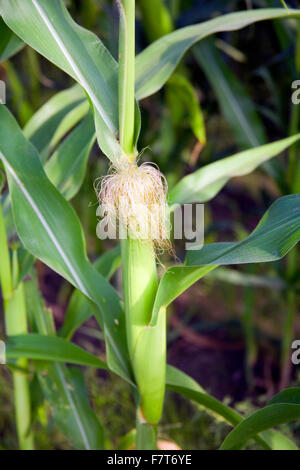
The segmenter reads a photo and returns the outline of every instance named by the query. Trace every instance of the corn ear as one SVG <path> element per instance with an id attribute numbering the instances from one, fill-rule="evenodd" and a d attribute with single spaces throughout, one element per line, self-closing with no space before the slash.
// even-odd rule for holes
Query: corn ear
<path id="1" fill-rule="evenodd" d="M 160 419 L 162 411 L 165 385 L 166 334 L 165 319 L 165 313 L 161 314 L 155 329 L 149 326 L 158 283 L 154 249 L 151 241 L 144 241 L 129 239 L 122 241 L 122 257 L 123 287 L 125 302 L 127 339 L 129 352 L 140 395 L 142 413 L 146 421 L 155 425 Z"/>

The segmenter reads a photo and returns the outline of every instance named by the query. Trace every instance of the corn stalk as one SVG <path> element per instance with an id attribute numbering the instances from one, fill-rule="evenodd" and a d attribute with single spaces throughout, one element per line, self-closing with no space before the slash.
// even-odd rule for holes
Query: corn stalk
<path id="1" fill-rule="evenodd" d="M 11 267 L 10 257 L 1 203 L 0 206 L 0 279 L 4 304 L 6 332 L 8 336 L 12 336 L 20 334 L 27 333 L 27 322 L 24 289 L 23 283 L 17 283 L 18 275 L 18 266 L 17 251 L 13 252 L 13 262 Z M 24 357 L 17 360 L 16 365 L 19 370 L 13 371 L 14 397 L 14 401 L 17 431 L 20 449 L 23 450 L 32 450 L 34 447 L 33 434 L 31 430 L 31 403 L 30 398 L 29 383 L 27 375 L 28 361 Z"/>
<path id="2" fill-rule="evenodd" d="M 161 416 L 164 396 L 165 370 L 166 359 L 165 354 L 166 347 L 165 330 L 165 315 L 161 316 L 159 323 L 154 329 L 149 327 L 156 292 L 158 285 L 156 262 L 152 241 L 143 241 L 135 239 L 127 239 L 122 242 L 122 261 L 123 289 L 125 304 L 126 326 L 128 346 L 131 361 L 140 396 L 140 406 L 137 413 L 138 431 L 159 421 Z M 134 144 L 135 72 L 135 0 L 124 0 L 120 2 L 119 69 L 119 112 L 120 142 L 124 152 L 132 159 L 135 154 Z M 138 437 L 138 447 L 144 448 L 144 440 Z M 153 432 L 149 433 L 153 438 Z"/>

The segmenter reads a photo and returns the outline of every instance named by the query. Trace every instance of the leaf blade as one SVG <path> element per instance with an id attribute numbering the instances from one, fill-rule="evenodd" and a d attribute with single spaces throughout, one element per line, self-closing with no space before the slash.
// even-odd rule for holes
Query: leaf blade
<path id="1" fill-rule="evenodd" d="M 187 252 L 184 266 L 177 266 L 168 269 L 160 281 L 154 304 L 150 325 L 155 326 L 161 308 L 165 308 L 185 290 L 208 273 L 220 265 L 238 264 L 275 261 L 285 256 L 300 239 L 300 195 L 290 195 L 278 199 L 265 214 L 256 228 L 247 238 L 240 242 L 227 243 L 215 243 L 209 244 L 198 250 L 194 249 Z"/>
<path id="2" fill-rule="evenodd" d="M 207 165 L 182 179 L 170 192 L 168 197 L 170 205 L 199 202 L 206 202 L 213 198 L 224 186 L 231 178 L 243 176 L 248 174 L 255 170 L 258 166 L 281 153 L 300 139 L 300 133 L 296 135 L 268 144 L 240 152 L 234 155 L 212 163 Z"/>
<path id="3" fill-rule="evenodd" d="M 243 423 L 243 417 L 233 409 L 227 406 L 204 391 L 199 384 L 186 374 L 172 366 L 167 365 L 166 384 L 169 389 L 197 403 L 203 407 L 209 410 L 214 414 L 222 418 L 228 423 L 235 427 L 232 433 L 235 432 L 236 427 Z M 296 450 L 297 448 L 294 443 L 279 432 L 267 430 L 259 435 L 255 432 L 252 436 L 264 449 L 281 450 Z"/>
<path id="4" fill-rule="evenodd" d="M 43 367 L 38 377 L 46 399 L 51 404 L 55 421 L 60 430 L 63 432 L 74 445 L 76 449 L 93 450 L 100 450 L 104 449 L 104 431 L 98 419 L 89 404 L 85 387 L 84 380 L 80 371 L 75 368 L 67 368 L 64 364 L 51 364 L 46 367 L 46 374 L 42 374 Z"/>
<path id="5" fill-rule="evenodd" d="M 4 20 L 13 31 L 32 47 L 75 79 L 86 90 L 94 109 L 97 134 L 99 144 L 104 153 L 115 163 L 122 157 L 122 150 L 115 135 L 118 130 L 118 99 L 117 64 L 100 40 L 92 33 L 82 28 L 74 22 L 61 0 L 45 0 L 41 3 L 36 0 L 29 1 L 13 0 L 1 0 L 0 5 L 0 11 Z"/>
<path id="6" fill-rule="evenodd" d="M 93 367 L 98 367 L 102 369 L 107 369 L 106 363 L 74 344 L 62 338 L 51 335 L 47 336 L 35 333 L 27 334 L 7 337 L 7 358 L 14 359 L 24 357 L 37 360 L 67 363 Z"/>
<path id="7" fill-rule="evenodd" d="M 191 47 L 198 41 L 210 35 L 218 32 L 239 30 L 253 23 L 270 19 L 296 17 L 297 19 L 300 15 L 299 10 L 277 8 L 261 9 L 231 13 L 226 15 L 222 15 L 218 17 L 199 24 L 182 28 L 163 37 L 154 42 L 138 55 L 136 59 L 136 96 L 138 100 L 144 99 L 159 90 L 166 82 L 187 50 Z"/>
<path id="8" fill-rule="evenodd" d="M 107 341 L 108 362 L 114 371 L 129 381 L 131 376 L 124 328 L 124 314 L 119 297 L 113 288 L 93 267 L 87 259 L 82 229 L 75 213 L 71 207 L 54 187 L 47 178 L 42 167 L 38 154 L 32 144 L 26 140 L 13 117 L 5 107 L 0 107 L 0 119 L 2 124 L 0 128 L 0 157 L 4 163 L 8 176 L 15 222 L 18 233 L 26 249 L 64 277 L 96 304 L 95 314 L 97 319 L 104 330 Z M 22 148 L 22 160 L 18 157 Z"/>
<path id="9" fill-rule="evenodd" d="M 256 412 L 241 422 L 226 438 L 221 446 L 221 450 L 239 449 L 243 447 L 249 439 L 259 432 L 265 431 L 274 427 L 300 418 L 300 402 L 296 403 L 293 402 L 289 403 L 287 401 L 283 403 L 276 403 L 268 405 L 264 408 Z"/>
<path id="10" fill-rule="evenodd" d="M 24 46 L 23 41 L 14 34 L 7 26 L 0 16 L 0 63 L 8 59 L 14 55 L 21 50 Z"/>

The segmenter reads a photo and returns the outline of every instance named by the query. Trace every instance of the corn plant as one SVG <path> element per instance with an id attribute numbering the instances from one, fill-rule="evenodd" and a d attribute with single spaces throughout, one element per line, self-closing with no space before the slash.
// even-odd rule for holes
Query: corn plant
<path id="1" fill-rule="evenodd" d="M 168 306 L 189 287 L 219 266 L 269 262 L 283 258 L 300 239 L 300 195 L 294 194 L 280 198 L 269 208 L 255 230 L 241 242 L 207 244 L 202 248 L 188 251 L 183 263 L 173 262 L 159 280 L 157 265 L 161 250 L 172 250 L 164 215 L 166 203 L 171 213 L 177 204 L 209 202 L 232 177 L 246 175 L 299 141 L 299 134 L 249 149 L 206 166 L 183 178 L 168 192 L 164 175 L 150 163 L 140 163 L 139 135 L 141 124 L 139 101 L 159 91 L 171 78 L 182 57 L 196 43 L 216 32 L 238 30 L 259 21 L 275 19 L 299 19 L 300 11 L 284 8 L 248 10 L 222 16 L 163 35 L 139 54 L 135 55 L 135 0 L 118 1 L 120 19 L 118 64 L 97 36 L 74 22 L 61 0 L 0 0 L 1 26 L 5 40 L 0 56 L 7 59 L 22 46 L 22 41 L 67 73 L 77 82 L 73 87 L 54 96 L 32 117 L 23 130 L 5 106 L 0 106 L 0 156 L 7 182 L 3 187 L 0 212 L 1 288 L 4 302 L 8 365 L 13 371 L 16 421 L 20 449 L 34 448 L 34 412 L 30 395 L 30 372 L 32 368 L 43 398 L 51 404 L 55 421 L 76 448 L 103 449 L 105 445 L 103 428 L 89 404 L 80 370 L 65 365 L 71 364 L 108 369 L 130 384 L 136 405 L 135 444 L 136 449 L 155 449 L 157 445 L 157 429 L 162 415 L 166 387 L 214 412 L 235 427 L 222 444 L 223 449 L 243 448 L 251 437 L 265 449 L 295 449 L 295 444 L 272 427 L 300 417 L 300 389 L 288 389 L 278 394 L 263 408 L 246 419 L 208 394 L 192 379 L 182 372 L 166 364 L 166 311 Z M 108 175 L 95 175 L 95 187 L 102 207 L 111 219 L 118 213 L 118 223 L 128 235 L 114 250 L 106 253 L 93 264 L 88 260 L 81 224 L 69 201 L 79 191 L 86 168 L 88 156 L 95 139 L 112 166 Z M 45 306 L 38 286 L 34 263 L 38 258 L 75 287 L 62 329 L 56 333 L 52 316 Z M 101 360 L 70 341 L 74 333 L 93 314 L 97 320 L 105 337 L 106 361 Z M 123 301 L 109 280 L 119 263 L 122 267 Z M 141 228 L 150 220 L 154 224 L 156 236 L 140 237 Z M 18 243 L 10 243 L 18 234 Z"/>

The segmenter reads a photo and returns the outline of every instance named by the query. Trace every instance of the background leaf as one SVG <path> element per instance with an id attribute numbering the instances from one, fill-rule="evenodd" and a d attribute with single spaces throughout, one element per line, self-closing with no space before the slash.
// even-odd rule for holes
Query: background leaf
<path id="1" fill-rule="evenodd" d="M 59 331 L 59 335 L 68 339 L 71 339 L 75 331 L 94 314 L 95 305 L 78 290 L 75 290 L 69 302 L 65 316 L 63 325 Z M 121 263 L 121 259 L 120 246 L 117 247 L 105 253 L 94 263 L 94 267 L 108 280 L 109 280 Z"/>
<path id="2" fill-rule="evenodd" d="M 45 103 L 31 118 L 24 128 L 24 134 L 35 146 L 43 160 L 45 161 L 51 149 L 51 142 L 59 127 L 63 120 L 72 112 L 80 106 L 86 101 L 84 92 L 78 84 L 68 89 L 60 92 L 56 94 Z M 64 126 L 65 132 L 69 131 L 73 127 L 74 121 L 67 119 L 71 127 Z"/>
<path id="3" fill-rule="evenodd" d="M 239 30 L 251 24 L 268 19 L 300 17 L 300 10 L 287 9 L 283 8 L 265 9 L 261 9 L 243 11 L 220 16 L 211 20 L 198 24 L 179 29 L 161 38 L 154 42 L 138 55 L 136 59 L 136 98 L 140 100 L 155 93 L 164 85 L 176 67 L 186 51 L 198 41 L 210 35 L 218 32 Z"/>
<path id="4" fill-rule="evenodd" d="M 49 179 L 68 201 L 75 196 L 79 190 L 82 184 L 85 175 L 88 158 L 91 148 L 96 139 L 93 118 L 91 112 L 65 139 L 47 162 L 45 166 L 45 171 Z"/>
<path id="5" fill-rule="evenodd" d="M 177 105 L 181 101 L 183 108 L 187 110 L 189 124 L 194 134 L 201 144 L 204 146 L 206 142 L 206 133 L 204 119 L 201 108 L 198 102 L 198 98 L 196 93 L 192 85 L 188 79 L 182 74 L 176 73 L 168 80 L 167 89 L 167 94 L 170 101 L 170 94 L 172 94 Z M 173 118 L 173 115 L 170 117 Z M 172 113 L 172 107 L 171 110 Z"/>
<path id="6" fill-rule="evenodd" d="M 292 145 L 300 139 L 300 134 L 255 148 L 244 151 L 210 164 L 181 179 L 170 192 L 168 197 L 170 205 L 199 202 L 206 202 L 213 198 L 224 186 L 232 177 L 242 176 L 250 173 L 263 163 L 276 156 Z"/>
<path id="7" fill-rule="evenodd" d="M 223 62 L 219 52 L 211 38 L 207 38 L 195 46 L 193 50 L 196 59 L 199 63 L 211 85 L 217 98 L 223 114 L 233 131 L 238 145 L 243 149 L 251 147 L 255 147 L 266 143 L 266 136 L 263 125 L 253 103 L 244 86 L 238 79 L 227 65 Z"/>

